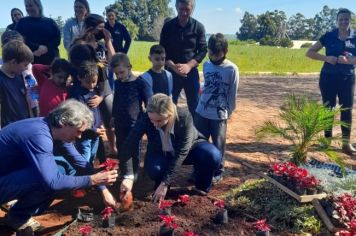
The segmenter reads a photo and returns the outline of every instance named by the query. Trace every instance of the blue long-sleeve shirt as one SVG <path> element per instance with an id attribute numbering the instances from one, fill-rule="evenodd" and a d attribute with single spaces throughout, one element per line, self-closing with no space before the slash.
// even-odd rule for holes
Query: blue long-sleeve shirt
<path id="1" fill-rule="evenodd" d="M 42 183 L 44 190 L 50 192 L 62 190 L 68 190 L 86 187 L 90 186 L 90 176 L 69 176 L 61 174 L 54 159 L 53 150 L 53 144 L 54 142 L 49 125 L 45 118 L 31 118 L 12 123 L 0 131 L 0 176 L 4 176 L 8 174 L 24 168 L 31 168 L 38 174 L 32 177 L 34 181 Z M 29 177 L 23 176 L 24 179 Z"/>

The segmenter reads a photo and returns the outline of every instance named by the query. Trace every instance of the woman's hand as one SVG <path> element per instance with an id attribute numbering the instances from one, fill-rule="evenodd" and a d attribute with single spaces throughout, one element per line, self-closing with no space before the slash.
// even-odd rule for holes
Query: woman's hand
<path id="1" fill-rule="evenodd" d="M 333 65 L 337 64 L 338 60 L 338 58 L 334 56 L 326 56 L 325 62 L 326 62 Z"/>
<path id="2" fill-rule="evenodd" d="M 153 201 L 157 203 L 164 199 L 166 195 L 168 189 L 167 185 L 163 182 L 161 182 L 159 186 L 157 188 L 154 194 L 153 195 Z"/>
<path id="3" fill-rule="evenodd" d="M 102 192 L 102 195 L 104 203 L 105 206 L 109 206 L 115 209 L 116 207 L 117 202 L 108 189 L 104 189 Z"/>
<path id="4" fill-rule="evenodd" d="M 87 104 L 90 108 L 94 108 L 100 105 L 100 104 L 103 100 L 103 97 L 96 95 L 92 97 L 87 103 Z"/>
<path id="5" fill-rule="evenodd" d="M 133 184 L 133 180 L 131 179 L 124 179 L 121 184 L 120 189 L 120 196 L 124 196 L 120 200 L 126 199 L 128 195 L 128 193 L 132 191 Z"/>
<path id="6" fill-rule="evenodd" d="M 100 127 L 96 129 L 96 133 L 101 137 L 103 137 L 105 135 L 106 131 L 106 130 L 103 126 L 102 124 Z"/>

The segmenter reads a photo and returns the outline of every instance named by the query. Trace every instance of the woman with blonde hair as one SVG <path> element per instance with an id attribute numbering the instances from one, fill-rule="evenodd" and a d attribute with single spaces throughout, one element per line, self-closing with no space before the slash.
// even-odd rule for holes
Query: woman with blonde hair
<path id="1" fill-rule="evenodd" d="M 135 147 L 145 133 L 147 136 L 148 142 L 144 168 L 150 178 L 154 180 L 156 184 L 156 189 L 152 199 L 157 202 L 165 198 L 166 193 L 174 177 L 179 171 L 181 165 L 186 164 L 193 165 L 196 173 L 195 185 L 197 189 L 207 193 L 210 190 L 213 176 L 221 161 L 221 153 L 217 148 L 202 137 L 194 127 L 193 120 L 188 110 L 185 108 L 176 107 L 171 98 L 167 95 L 159 93 L 151 97 L 147 105 L 146 112 L 140 118 L 129 134 L 123 145 L 124 149 L 120 152 L 121 158 L 120 168 L 123 179 L 120 189 L 122 196 L 127 196 L 131 190 L 133 185 L 134 179 L 131 157 Z"/>

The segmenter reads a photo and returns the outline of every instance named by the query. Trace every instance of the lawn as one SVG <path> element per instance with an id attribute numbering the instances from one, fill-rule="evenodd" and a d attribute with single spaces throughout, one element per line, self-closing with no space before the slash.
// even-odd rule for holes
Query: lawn
<path id="1" fill-rule="evenodd" d="M 243 45 L 229 44 L 229 51 L 227 57 L 229 59 L 238 65 L 241 74 L 249 73 L 268 72 L 272 72 L 276 74 L 282 74 L 287 72 L 298 73 L 303 73 L 316 72 L 320 71 L 322 63 L 317 61 L 312 60 L 305 57 L 306 49 L 293 49 L 264 46 L 250 45 Z M 131 46 L 129 54 L 134 71 L 145 71 L 150 67 L 150 63 L 147 58 L 150 46 L 154 44 L 153 42 L 149 42 L 135 41 Z M 61 57 L 67 58 L 67 54 L 61 43 L 60 50 Z M 201 71 L 201 64 L 200 69 Z"/>

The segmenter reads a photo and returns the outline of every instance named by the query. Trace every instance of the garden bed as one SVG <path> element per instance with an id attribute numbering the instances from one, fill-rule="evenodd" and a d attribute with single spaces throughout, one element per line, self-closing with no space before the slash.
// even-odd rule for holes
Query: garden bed
<path id="1" fill-rule="evenodd" d="M 199 235 L 249 235 L 249 226 L 240 219 L 233 218 L 229 218 L 229 223 L 225 224 L 217 224 L 213 222 L 212 217 L 214 217 L 219 209 L 214 205 L 211 199 L 205 196 L 194 195 L 190 195 L 190 200 L 185 206 L 178 204 L 174 204 L 171 210 L 173 215 L 175 216 L 178 227 L 175 231 L 176 235 L 182 235 L 188 231 L 196 233 Z M 157 235 L 161 224 L 161 221 L 159 217 L 159 211 L 158 204 L 150 201 L 135 201 L 132 210 L 125 212 L 119 213 L 116 218 L 116 225 L 112 228 L 103 228 L 101 224 L 102 221 L 99 212 L 95 212 L 94 222 L 86 223 L 78 222 L 70 227 L 61 235 L 66 236 L 70 236 L 81 235 L 79 231 L 80 227 L 87 225 L 91 225 L 93 229 L 92 231 L 96 236 L 105 235 Z M 171 191 L 167 199 L 176 200 L 180 194 L 194 194 L 189 191 L 184 192 L 180 191 Z"/>

